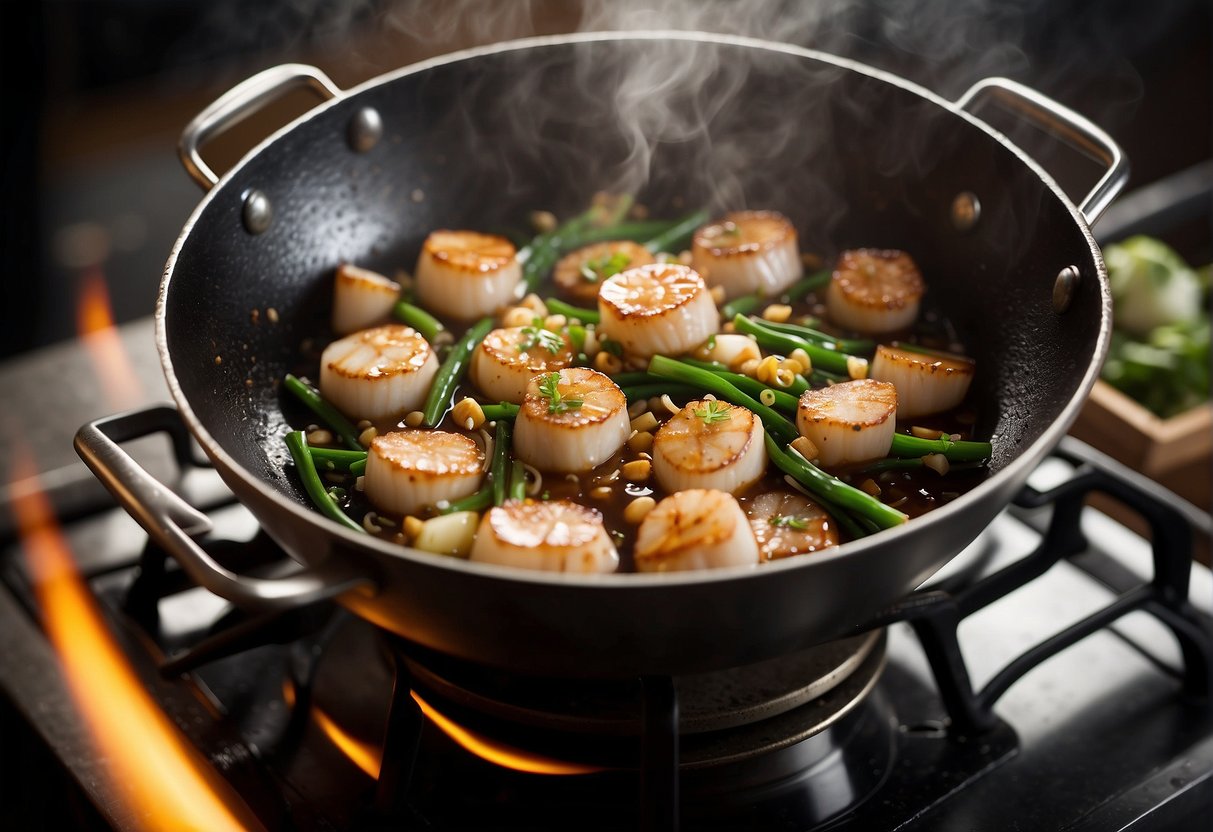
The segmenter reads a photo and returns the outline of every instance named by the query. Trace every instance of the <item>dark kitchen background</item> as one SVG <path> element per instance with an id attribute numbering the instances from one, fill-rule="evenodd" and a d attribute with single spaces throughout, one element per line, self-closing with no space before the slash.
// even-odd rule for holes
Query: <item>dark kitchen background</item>
<path id="1" fill-rule="evenodd" d="M 1085 2 L 1078 0 L 911 0 L 854 0 L 813 3 L 718 2 L 707 3 L 435 2 L 276 0 L 251 4 L 225 0 L 97 0 L 5 5 L 0 47 L 6 116 L 2 124 L 0 255 L 4 269 L 0 359 L 71 337 L 77 333 L 82 276 L 101 270 L 118 323 L 151 314 L 163 264 L 181 227 L 202 195 L 176 159 L 176 140 L 188 120 L 231 85 L 266 66 L 288 61 L 314 63 L 344 88 L 404 64 L 469 45 L 541 33 L 603 28 L 698 28 L 763 35 L 845 55 L 906 76 L 952 98 L 981 77 L 1002 74 L 1025 82 L 1090 117 L 1119 141 L 1132 162 L 1131 190 L 1212 157 L 1210 4 L 1204 0 Z M 203 154 L 221 172 L 264 135 L 316 102 L 303 93 L 215 141 Z M 1034 148 L 1075 194 L 1092 182 L 1096 171 L 1047 145 Z M 1208 227 L 1202 224 L 1183 242 L 1192 257 L 1208 256 Z M 1032 147 L 1032 135 L 1015 136 Z"/>

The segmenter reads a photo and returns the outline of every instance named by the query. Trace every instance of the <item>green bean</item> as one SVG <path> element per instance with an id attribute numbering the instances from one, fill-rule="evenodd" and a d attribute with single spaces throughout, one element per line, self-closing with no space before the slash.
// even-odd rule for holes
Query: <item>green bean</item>
<path id="1" fill-rule="evenodd" d="M 365 533 L 365 529 L 353 520 L 338 506 L 321 481 L 315 467 L 305 435 L 302 431 L 294 431 L 286 434 L 285 441 L 305 490 L 315 506 L 327 516 L 345 527 Z"/>
<path id="2" fill-rule="evenodd" d="M 767 296 L 761 293 L 755 293 L 738 297 L 726 304 L 721 310 L 723 317 L 727 320 L 733 319 L 737 314 L 748 314 L 756 309 L 765 302 L 769 302 L 777 298 L 785 299 L 790 302 L 801 298 L 810 292 L 821 288 L 828 284 L 832 273 L 828 270 L 821 270 L 804 277 L 793 284 L 784 292 L 778 295 Z"/>
<path id="3" fill-rule="evenodd" d="M 514 500 L 521 500 L 525 499 L 527 486 L 526 477 L 526 472 L 522 462 L 516 459 L 512 463 L 511 467 L 510 480 L 508 492 L 509 499 Z"/>
<path id="4" fill-rule="evenodd" d="M 679 398 L 694 399 L 699 397 L 700 389 L 689 385 L 672 384 L 667 380 L 660 380 L 650 384 L 642 384 L 622 387 L 622 391 L 629 402 L 661 396 L 666 393 L 673 399 Z"/>
<path id="5" fill-rule="evenodd" d="M 769 390 L 775 395 L 773 406 L 781 410 L 790 410 L 793 414 L 798 409 L 799 397 L 792 392 L 793 388 L 776 388 L 739 373 L 731 372 L 721 364 L 693 359 L 683 358 L 684 363 L 709 371 L 725 379 L 747 394 L 761 398 L 763 392 Z M 804 386 L 798 392 L 808 389 L 808 383 L 800 376 L 796 376 Z"/>
<path id="6" fill-rule="evenodd" d="M 499 506 L 503 504 L 507 496 L 508 484 L 508 471 L 510 460 L 511 422 L 503 419 L 497 421 L 493 453 L 489 476 L 493 494 L 493 504 Z"/>
<path id="7" fill-rule="evenodd" d="M 453 347 L 437 373 L 426 398 L 423 410 L 425 424 L 431 427 L 437 425 L 450 406 L 452 396 L 466 372 L 472 353 L 488 333 L 492 330 L 494 323 L 490 316 L 477 321 Z"/>
<path id="8" fill-rule="evenodd" d="M 441 514 L 448 514 L 466 511 L 481 511 L 493 505 L 493 493 L 491 483 L 473 494 L 449 503 L 446 507 L 438 509 Z"/>
<path id="9" fill-rule="evenodd" d="M 360 461 L 355 462 L 350 465 L 349 470 L 350 474 L 357 476 L 361 476 L 365 473 L 365 469 L 367 464 L 367 457 L 365 457 Z"/>
<path id="10" fill-rule="evenodd" d="M 292 374 L 286 374 L 283 385 L 290 392 L 333 430 L 351 450 L 364 450 L 358 438 L 359 433 L 352 423 L 331 404 L 321 397 L 318 391 Z"/>
<path id="11" fill-rule="evenodd" d="M 743 392 L 728 381 L 709 371 L 657 354 L 650 361 L 649 372 L 677 382 L 705 390 L 728 402 L 748 408 L 761 418 L 768 433 L 773 434 L 785 444 L 793 440 L 799 435 L 795 427 L 778 412 Z"/>
<path id="12" fill-rule="evenodd" d="M 821 505 L 829 514 L 854 540 L 865 536 L 870 532 L 845 510 L 827 498 L 818 493 L 810 491 L 791 475 L 787 474 L 797 488 L 804 491 L 813 500 Z"/>
<path id="13" fill-rule="evenodd" d="M 519 405 L 503 402 L 498 404 L 482 405 L 482 410 L 487 421 L 510 420 L 514 419 L 517 415 L 520 409 Z"/>
<path id="14" fill-rule="evenodd" d="M 646 241 L 664 233 L 676 225 L 678 221 L 664 220 L 648 220 L 623 223 L 618 223 L 607 227 L 586 229 L 580 232 L 576 241 L 579 246 L 599 242 L 622 240 L 638 242 Z"/>
<path id="15" fill-rule="evenodd" d="M 688 215 L 645 243 L 646 248 L 652 253 L 681 251 L 689 241 L 694 232 L 708 221 L 709 215 L 706 210 L 701 210 Z"/>
<path id="16" fill-rule="evenodd" d="M 943 454 L 949 461 L 956 462 L 978 461 L 990 458 L 992 454 L 992 443 L 988 442 L 956 440 L 943 437 L 933 440 L 897 433 L 893 438 L 890 454 L 897 457 L 920 457 L 934 453 Z"/>
<path id="17" fill-rule="evenodd" d="M 797 349 L 803 349 L 809 356 L 815 368 L 819 367 L 825 371 L 849 374 L 848 359 L 853 357 L 845 353 L 822 346 L 799 337 L 769 328 L 761 320 L 738 314 L 733 319 L 736 330 L 741 333 L 754 335 L 760 346 L 786 355 Z M 856 360 L 866 362 L 866 359 L 856 358 Z"/>
<path id="18" fill-rule="evenodd" d="M 765 439 L 768 455 L 775 465 L 815 494 L 823 496 L 826 500 L 844 510 L 853 513 L 857 518 L 866 518 L 882 529 L 897 526 L 907 521 L 907 515 L 885 504 L 868 494 L 824 472 L 798 454 L 785 450 L 769 432 Z"/>
<path id="19" fill-rule="evenodd" d="M 431 345 L 446 328 L 441 321 L 422 308 L 401 300 L 396 303 L 393 308 L 393 315 L 398 319 L 420 333 Z"/>
<path id="20" fill-rule="evenodd" d="M 834 336 L 807 326 L 789 323 L 780 323 L 764 320 L 764 324 L 771 329 L 800 337 L 810 341 L 831 345 L 838 351 L 855 354 L 870 354 L 875 351 L 876 342 L 865 339 L 850 339 Z"/>
<path id="21" fill-rule="evenodd" d="M 365 465 L 366 451 L 359 451 L 313 447 L 309 446 L 310 455 L 318 471 L 322 472 L 329 471 L 349 471 L 352 465 L 361 462 Z"/>
<path id="22" fill-rule="evenodd" d="M 944 359 L 966 361 L 972 361 L 967 356 L 961 355 L 947 351 L 930 348 L 916 344 L 899 341 L 893 341 L 891 345 L 897 349 Z"/>
<path id="23" fill-rule="evenodd" d="M 575 318 L 580 320 L 584 323 L 591 323 L 596 324 L 600 322 L 600 316 L 597 310 L 579 308 L 555 298 L 550 298 L 543 301 L 551 314 L 559 314 L 571 319 Z"/>

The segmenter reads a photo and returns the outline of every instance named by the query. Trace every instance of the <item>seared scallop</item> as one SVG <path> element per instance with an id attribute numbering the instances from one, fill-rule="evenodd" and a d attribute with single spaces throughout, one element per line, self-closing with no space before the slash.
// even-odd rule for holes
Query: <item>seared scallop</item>
<path id="1" fill-rule="evenodd" d="M 827 307 L 832 321 L 845 328 L 868 333 L 886 333 L 907 328 L 916 320 L 925 285 L 920 271 L 909 255 L 899 250 L 858 249 L 846 251 L 840 256 L 827 291 Z"/>
<path id="2" fill-rule="evenodd" d="M 618 554 L 605 528 L 601 513 L 594 509 L 571 501 L 558 499 L 547 501 L 510 501 L 483 514 L 470 556 L 470 560 L 543 571 L 590 573 L 614 572 L 619 562 Z"/>
<path id="3" fill-rule="evenodd" d="M 729 298 L 754 292 L 775 297 L 797 280 L 803 272 L 795 228 L 782 214 L 770 211 L 745 211 L 727 214 L 723 219 L 699 229 L 694 235 L 692 249 L 692 266 L 702 274 L 709 286 L 722 286 Z"/>
<path id="4" fill-rule="evenodd" d="M 659 263 L 630 269 L 608 278 L 599 290 L 598 305 L 601 319 L 598 334 L 620 343 L 626 353 L 647 358 L 655 354 L 676 355 L 691 351 L 719 329 L 719 314 L 702 278 L 690 267 Z"/>
<path id="5" fill-rule="evenodd" d="M 382 420 L 395 418 L 422 405 L 439 366 L 436 356 L 427 341 L 412 328 L 402 325 L 386 325 L 359 332 L 333 342 L 326 347 L 321 356 L 319 385 L 321 394 L 345 414 L 354 419 Z"/>
<path id="6" fill-rule="evenodd" d="M 629 268 L 654 263 L 654 257 L 643 245 L 631 241 L 621 240 L 592 244 L 578 249 L 566 255 L 557 262 L 553 272 L 553 280 L 563 294 L 578 303 L 593 305 L 603 282 L 608 278 Z"/>
<path id="7" fill-rule="evenodd" d="M 681 571 L 758 564 L 759 551 L 747 517 L 733 496 L 723 491 L 694 489 L 675 493 L 665 498 L 646 514 L 639 527 L 634 550 L 636 566 L 642 572 Z"/>
<path id="8" fill-rule="evenodd" d="M 670 492 L 692 489 L 712 489 L 734 493 L 759 479 L 766 469 L 767 460 L 762 422 L 748 409 L 721 401 L 691 401 L 677 414 L 663 424 L 657 432 L 653 442 L 653 470 L 661 487 Z"/>
<path id="9" fill-rule="evenodd" d="M 343 264 L 338 269 L 335 277 L 332 322 L 333 330 L 340 335 L 345 335 L 389 321 L 393 307 L 399 299 L 402 290 L 399 284 L 376 272 L 349 264 Z"/>
<path id="10" fill-rule="evenodd" d="M 574 367 L 535 376 L 529 383 L 515 423 L 513 449 L 521 460 L 543 470 L 566 472 L 587 471 L 608 460 L 620 449 L 631 433 L 626 399 L 622 391 L 608 376 L 588 368 Z"/>
<path id="11" fill-rule="evenodd" d="M 894 347 L 881 345 L 877 349 L 869 374 L 870 378 L 892 383 L 897 390 L 898 403 L 897 416 L 902 419 L 943 412 L 959 405 L 967 393 L 975 371 L 975 363 L 964 356 L 920 353 Z"/>
<path id="12" fill-rule="evenodd" d="M 814 552 L 839 544 L 839 534 L 835 522 L 820 505 L 797 492 L 779 490 L 758 495 L 748 502 L 746 510 L 762 559 L 766 561 Z"/>
<path id="13" fill-rule="evenodd" d="M 798 402 L 797 425 L 800 433 L 811 441 L 818 451 L 818 462 L 824 466 L 882 458 L 888 454 L 895 429 L 898 394 L 892 383 L 863 379 L 805 391 Z"/>
<path id="14" fill-rule="evenodd" d="M 489 400 L 517 403 L 522 403 L 529 382 L 538 374 L 562 369 L 572 364 L 574 353 L 565 336 L 536 325 L 492 330 L 474 351 L 470 371 L 473 383 Z"/>
<path id="15" fill-rule="evenodd" d="M 415 271 L 416 291 L 424 306 L 431 311 L 456 319 L 469 320 L 493 313 L 513 300 L 522 274 L 514 245 L 504 237 L 463 230 L 439 230 L 431 233 L 425 242 Z"/>
<path id="16" fill-rule="evenodd" d="M 456 500 L 478 491 L 482 481 L 484 457 L 476 442 L 463 434 L 426 430 L 400 430 L 374 437 L 369 448 L 365 470 L 364 489 L 369 500 L 382 511 L 399 515 L 410 515 L 443 502 Z"/>

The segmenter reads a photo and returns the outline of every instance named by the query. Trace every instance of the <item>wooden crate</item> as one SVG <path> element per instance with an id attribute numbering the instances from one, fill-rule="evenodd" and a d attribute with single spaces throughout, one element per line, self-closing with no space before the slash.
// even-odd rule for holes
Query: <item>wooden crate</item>
<path id="1" fill-rule="evenodd" d="M 1161 419 L 1135 401 L 1106 383 L 1098 381 L 1070 433 L 1131 468 L 1149 477 L 1205 511 L 1210 511 L 1213 500 L 1213 402 L 1205 404 L 1169 419 Z M 1092 499 L 1092 504 L 1139 532 L 1145 532 L 1144 525 L 1137 517 L 1128 515 L 1119 504 L 1107 499 Z M 1209 563 L 1210 540 L 1197 539 L 1197 558 Z"/>

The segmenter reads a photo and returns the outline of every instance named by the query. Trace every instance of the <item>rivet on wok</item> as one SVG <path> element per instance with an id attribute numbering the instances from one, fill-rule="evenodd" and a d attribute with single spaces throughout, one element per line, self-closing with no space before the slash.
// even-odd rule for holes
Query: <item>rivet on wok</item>
<path id="1" fill-rule="evenodd" d="M 355 151 L 364 153 L 370 150 L 378 143 L 383 133 L 383 123 L 380 115 L 375 108 L 365 107 L 355 113 L 349 124 L 347 135 L 347 139 L 350 145 Z"/>
<path id="2" fill-rule="evenodd" d="M 1065 312 L 1070 306 L 1077 288 L 1080 281 L 1080 274 L 1077 268 L 1073 266 L 1067 266 L 1060 271 L 1056 278 L 1053 291 L 1053 305 L 1056 312 L 1061 313 Z"/>
<path id="3" fill-rule="evenodd" d="M 978 198 L 973 192 L 965 191 L 956 195 L 952 202 L 951 209 L 951 217 L 954 227 L 960 231 L 968 231 L 977 223 L 981 213 L 981 206 Z"/>
<path id="4" fill-rule="evenodd" d="M 272 206 L 268 198 L 260 191 L 256 189 L 251 189 L 245 192 L 242 216 L 244 227 L 251 234 L 260 234 L 268 229 L 272 221 L 273 213 Z"/>

